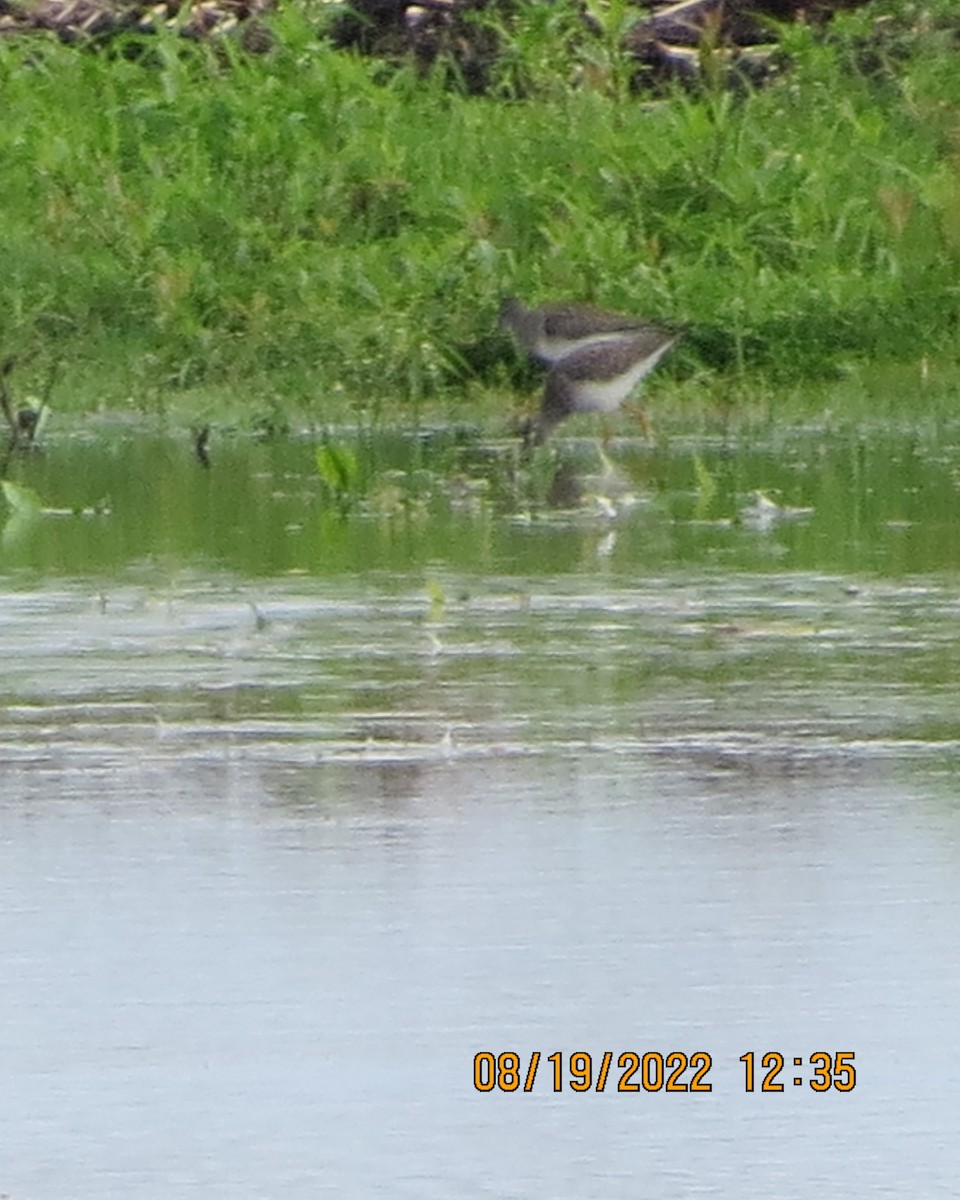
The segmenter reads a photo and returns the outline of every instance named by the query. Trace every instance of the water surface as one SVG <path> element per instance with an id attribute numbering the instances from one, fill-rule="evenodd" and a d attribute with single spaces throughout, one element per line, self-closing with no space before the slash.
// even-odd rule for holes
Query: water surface
<path id="1" fill-rule="evenodd" d="M 956 431 L 809 430 L 737 442 L 716 436 L 658 446 L 564 442 L 559 456 L 525 465 L 510 446 L 456 432 L 335 439 L 354 453 L 349 489 L 325 485 L 313 442 L 215 438 L 210 470 L 193 459 L 189 440 L 127 432 L 57 438 L 10 473 L 50 509 L 7 522 L 0 561 L 0 1056 L 4 1064 L 0 1191 L 21 1197 L 330 1196 L 813 1196 L 855 1179 L 858 1195 L 955 1195 L 953 1024 L 960 999 L 960 867 Z M 569 1054 L 709 1052 L 711 1093 L 573 1091 Z M 544 1064 L 530 1093 L 474 1090 L 475 1053 L 564 1054 L 563 1088 L 555 1093 Z M 856 1088 L 813 1092 L 810 1054 L 854 1052 Z M 783 1093 L 746 1093 L 741 1054 L 783 1053 Z"/>

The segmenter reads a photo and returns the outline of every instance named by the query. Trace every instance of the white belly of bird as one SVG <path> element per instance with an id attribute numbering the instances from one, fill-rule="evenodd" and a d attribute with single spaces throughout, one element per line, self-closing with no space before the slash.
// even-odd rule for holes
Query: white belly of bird
<path id="1" fill-rule="evenodd" d="M 613 332 L 609 334 L 592 334 L 587 338 L 565 338 L 540 336 L 534 348 L 534 353 L 544 362 L 555 363 L 569 354 L 584 347 L 588 343 L 592 345 L 609 342 L 623 340 L 624 334 L 620 332 Z"/>
<path id="2" fill-rule="evenodd" d="M 656 365 L 666 348 L 662 351 L 658 352 L 648 358 L 638 362 L 622 375 L 604 380 L 577 380 L 577 409 L 592 411 L 615 412 L 637 385 Z"/>

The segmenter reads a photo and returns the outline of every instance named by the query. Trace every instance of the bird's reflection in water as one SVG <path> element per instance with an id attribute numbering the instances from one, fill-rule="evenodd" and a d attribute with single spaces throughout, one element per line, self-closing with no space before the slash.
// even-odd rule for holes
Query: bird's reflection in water
<path id="1" fill-rule="evenodd" d="M 635 490 L 634 481 L 609 459 L 599 445 L 600 470 L 584 470 L 575 465 L 575 460 L 564 458 L 559 460 L 545 497 L 546 507 L 557 510 L 576 510 L 594 516 L 610 519 L 634 508 L 643 499 Z"/>
<path id="2" fill-rule="evenodd" d="M 558 509 L 572 509 L 580 506 L 584 497 L 583 474 L 575 468 L 572 462 L 562 459 L 557 467 L 546 496 L 547 507 Z"/>

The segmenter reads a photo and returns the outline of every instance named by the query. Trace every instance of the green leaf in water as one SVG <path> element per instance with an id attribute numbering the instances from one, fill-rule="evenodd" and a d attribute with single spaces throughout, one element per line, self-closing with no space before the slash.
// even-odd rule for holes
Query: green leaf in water
<path id="1" fill-rule="evenodd" d="M 43 510 L 41 499 L 32 489 L 2 479 L 0 486 L 10 511 L 0 534 L 0 545 L 5 550 L 10 550 L 29 538 L 36 527 Z"/>
<path id="2" fill-rule="evenodd" d="M 425 584 L 425 589 L 430 605 L 428 615 L 428 621 L 438 621 L 442 619 L 446 601 L 446 597 L 443 587 L 436 579 L 428 578 Z"/>
<path id="3" fill-rule="evenodd" d="M 338 496 L 344 496 L 355 489 L 359 473 L 357 457 L 351 449 L 327 443 L 316 450 L 316 461 L 318 473 L 323 483 Z"/>
<path id="4" fill-rule="evenodd" d="M 709 510 L 716 493 L 717 487 L 716 480 L 704 464 L 699 455 L 694 455 L 693 461 L 697 484 L 697 500 L 695 508 L 695 514 L 698 519 L 702 519 Z"/>
<path id="5" fill-rule="evenodd" d="M 38 514 L 43 508 L 42 500 L 33 489 L 3 479 L 0 483 L 4 496 L 14 515 L 21 514 Z"/>

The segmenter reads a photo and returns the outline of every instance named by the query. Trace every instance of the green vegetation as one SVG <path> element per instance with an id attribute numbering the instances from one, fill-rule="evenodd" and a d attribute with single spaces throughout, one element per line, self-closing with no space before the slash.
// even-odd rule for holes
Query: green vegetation
<path id="1" fill-rule="evenodd" d="M 323 423 L 352 413 L 409 421 L 426 401 L 443 413 L 504 419 L 528 376 L 495 326 L 498 299 L 506 291 L 534 300 L 571 296 L 691 324 L 694 331 L 663 373 L 678 379 L 677 404 L 694 391 L 726 405 L 790 384 L 795 390 L 844 371 L 858 382 L 890 363 L 916 383 L 921 361 L 952 381 L 957 361 L 960 290 L 960 51 L 932 19 L 911 26 L 909 6 L 899 2 L 895 59 L 865 40 L 883 4 L 835 21 L 828 39 L 801 26 L 782 33 L 792 67 L 760 92 L 737 95 L 718 86 L 649 100 L 627 94 L 627 70 L 606 33 L 572 50 L 569 21 L 528 10 L 512 27 L 491 95 L 464 96 L 440 68 L 430 78 L 332 49 L 295 8 L 276 15 L 274 51 L 253 57 L 227 45 L 197 46 L 165 34 L 94 52 L 33 39 L 0 43 L 0 355 L 18 355 L 25 390 L 61 359 L 55 409 L 129 405 L 155 411 L 175 402 L 273 427 L 288 413 Z"/>

